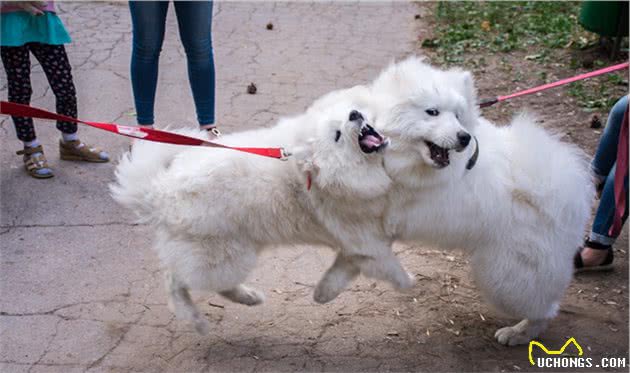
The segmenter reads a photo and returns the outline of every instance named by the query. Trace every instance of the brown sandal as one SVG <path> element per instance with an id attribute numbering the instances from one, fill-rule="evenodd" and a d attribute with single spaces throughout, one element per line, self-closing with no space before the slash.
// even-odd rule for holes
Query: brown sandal
<path id="1" fill-rule="evenodd" d="M 60 158 L 63 160 L 92 162 L 101 163 L 109 162 L 109 156 L 102 150 L 98 148 L 92 147 L 83 143 L 79 140 L 74 140 L 65 142 L 60 140 L 59 146 L 60 152 Z"/>
<path id="2" fill-rule="evenodd" d="M 54 174 L 48 165 L 45 157 L 43 151 L 43 147 L 40 145 L 35 147 L 26 147 L 22 150 L 16 152 L 17 155 L 23 155 L 23 159 L 25 167 L 30 176 L 40 179 L 50 178 L 54 176 Z M 42 172 L 42 170 L 48 170 L 48 172 Z"/>

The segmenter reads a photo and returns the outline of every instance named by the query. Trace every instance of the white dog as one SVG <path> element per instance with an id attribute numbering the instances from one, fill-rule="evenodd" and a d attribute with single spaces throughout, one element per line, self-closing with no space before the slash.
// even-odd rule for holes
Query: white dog
<path id="1" fill-rule="evenodd" d="M 586 159 L 577 147 L 564 143 L 536 125 L 531 117 L 524 115 L 515 118 L 508 127 L 498 127 L 479 116 L 473 79 L 470 74 L 459 70 L 441 71 L 423 63 L 420 59 L 413 57 L 385 69 L 370 87 L 378 104 L 376 124 L 377 129 L 392 138 L 392 145 L 385 154 L 385 169 L 393 182 L 385 224 L 387 232 L 395 239 L 416 241 L 442 248 L 462 248 L 470 251 L 473 276 L 480 290 L 490 303 L 509 315 L 524 319 L 516 325 L 500 329 L 494 334 L 500 343 L 511 345 L 526 343 L 540 333 L 557 313 L 561 299 L 572 277 L 574 255 L 583 238 L 584 228 L 589 218 L 594 191 Z"/>
<path id="2" fill-rule="evenodd" d="M 253 306 L 263 301 L 263 294 L 242 284 L 254 266 L 259 251 L 271 246 L 301 244 L 330 246 L 339 252 L 334 268 L 345 269 L 329 271 L 314 293 L 318 302 L 331 301 L 357 273 L 391 282 L 395 288 L 410 288 L 414 282 L 391 252 L 391 241 L 385 234 L 382 224 L 387 192 L 391 183 L 384 170 L 381 150 L 389 143 L 367 123 L 366 114 L 357 111 L 352 103 L 338 101 L 322 110 L 312 109 L 300 116 L 283 120 L 273 128 L 249 131 L 223 137 L 221 142 L 227 145 L 254 146 L 289 146 L 295 153 L 288 163 L 229 150 L 172 146 L 138 141 L 130 153 L 124 156 L 116 171 L 117 184 L 110 187 L 115 200 L 132 210 L 155 230 L 155 248 L 167 273 L 167 286 L 171 307 L 179 317 L 192 321 L 197 331 L 207 334 L 210 324 L 200 314 L 191 299 L 189 290 L 214 291 L 235 302 Z M 207 136 L 204 132 L 188 131 L 188 135 Z"/>

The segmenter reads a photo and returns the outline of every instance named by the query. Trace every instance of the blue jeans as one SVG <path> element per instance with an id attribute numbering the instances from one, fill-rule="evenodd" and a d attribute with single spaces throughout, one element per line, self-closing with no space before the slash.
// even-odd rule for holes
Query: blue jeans
<path id="1" fill-rule="evenodd" d="M 612 108 L 608 118 L 606 126 L 602 135 L 594 158 L 591 164 L 592 169 L 599 183 L 604 183 L 603 191 L 593 224 L 590 236 L 590 240 L 606 245 L 612 245 L 615 241 L 616 237 L 610 237 L 609 230 L 612 225 L 615 211 L 614 182 L 616 165 L 617 149 L 620 131 L 624 113 L 628 105 L 628 96 L 624 96 Z M 625 184 L 625 193 L 628 193 L 628 180 L 626 177 Z M 626 205 L 626 213 L 622 221 L 624 224 L 627 217 L 628 208 Z"/>
<path id="2" fill-rule="evenodd" d="M 137 115 L 137 123 L 143 125 L 150 125 L 154 123 L 154 107 L 158 76 L 159 57 L 163 43 L 166 19 L 169 1 L 130 1 L 129 6 L 131 14 L 133 30 L 133 45 L 131 63 L 131 80 Z M 196 108 L 198 123 L 204 125 L 215 123 L 215 73 L 211 33 L 212 29 L 212 1 L 175 1 L 174 5 L 177 18 L 180 36 L 187 56 L 188 76 Z"/>

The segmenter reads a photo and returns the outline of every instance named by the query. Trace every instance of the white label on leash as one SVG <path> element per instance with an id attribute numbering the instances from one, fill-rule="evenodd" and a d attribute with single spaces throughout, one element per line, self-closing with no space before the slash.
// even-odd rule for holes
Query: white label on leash
<path id="1" fill-rule="evenodd" d="M 118 126 L 116 126 L 118 133 L 138 138 L 143 138 L 149 135 L 135 127 L 117 125 Z"/>

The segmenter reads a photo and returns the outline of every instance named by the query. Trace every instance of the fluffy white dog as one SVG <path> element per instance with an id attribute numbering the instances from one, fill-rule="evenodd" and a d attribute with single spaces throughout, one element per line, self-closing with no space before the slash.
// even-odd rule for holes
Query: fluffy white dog
<path id="1" fill-rule="evenodd" d="M 533 118 L 526 115 L 517 116 L 507 127 L 498 127 L 480 117 L 473 80 L 469 73 L 458 70 L 440 71 L 413 57 L 386 68 L 371 86 L 378 106 L 376 128 L 392 139 L 392 145 L 385 154 L 385 170 L 393 182 L 385 223 L 386 231 L 395 239 L 410 240 L 441 248 L 462 248 L 470 251 L 473 276 L 484 297 L 499 310 L 523 320 L 515 325 L 500 329 L 494 334 L 500 343 L 511 345 L 526 343 L 539 334 L 556 314 L 573 272 L 573 257 L 582 240 L 585 226 L 590 216 L 594 191 L 586 157 L 577 147 L 563 142 L 535 124 Z"/>
<path id="2" fill-rule="evenodd" d="M 254 146 L 284 146 L 294 151 L 294 157 L 285 162 L 230 150 L 173 146 L 138 141 L 130 152 L 124 155 L 116 171 L 117 184 L 110 186 L 114 199 L 132 210 L 155 230 L 155 248 L 166 271 L 170 305 L 178 317 L 191 321 L 199 333 L 207 333 L 210 326 L 191 300 L 189 290 L 214 291 L 235 302 L 253 306 L 263 301 L 263 294 L 242 284 L 254 266 L 259 251 L 272 246 L 301 244 L 330 246 L 339 252 L 334 267 L 345 271 L 330 270 L 315 291 L 315 301 L 326 302 L 335 297 L 345 284 L 360 273 L 390 282 L 397 288 L 409 288 L 414 282 L 391 252 L 391 241 L 385 234 L 382 224 L 387 192 L 391 183 L 384 170 L 381 150 L 389 143 L 367 123 L 367 113 L 357 111 L 352 103 L 338 101 L 320 110 L 312 109 L 299 116 L 283 120 L 273 128 L 249 131 L 223 137 L 221 142 L 227 145 Z M 189 130 L 187 134 L 205 138 L 207 133 Z"/>

